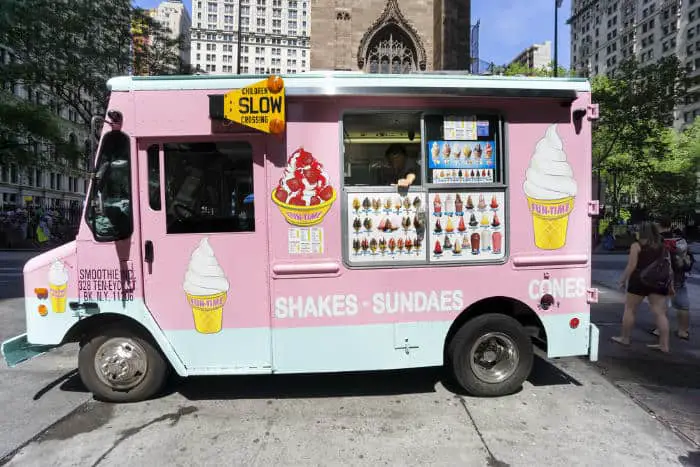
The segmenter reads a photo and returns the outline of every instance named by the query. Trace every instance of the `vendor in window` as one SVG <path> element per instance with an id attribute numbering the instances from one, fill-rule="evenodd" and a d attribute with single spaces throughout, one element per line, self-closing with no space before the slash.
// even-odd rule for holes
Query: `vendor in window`
<path id="1" fill-rule="evenodd" d="M 391 144 L 385 153 L 385 157 L 389 165 L 383 169 L 381 173 L 381 184 L 386 185 L 391 185 L 396 184 L 400 187 L 406 188 L 413 184 L 416 179 L 418 168 L 415 160 L 407 156 L 404 146 L 397 144 Z"/>

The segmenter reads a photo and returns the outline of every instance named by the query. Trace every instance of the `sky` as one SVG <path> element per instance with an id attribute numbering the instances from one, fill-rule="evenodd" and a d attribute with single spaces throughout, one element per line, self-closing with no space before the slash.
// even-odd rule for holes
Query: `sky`
<path id="1" fill-rule="evenodd" d="M 507 64 L 522 51 L 533 44 L 543 42 L 547 40 L 554 41 L 554 12 L 555 0 L 471 0 L 473 25 L 480 19 L 479 44 L 479 59 L 498 64 Z M 570 63 L 570 39 L 569 28 L 566 22 L 571 12 L 571 0 L 564 0 L 558 15 L 558 65 L 568 68 Z M 151 8 L 157 6 L 161 0 L 134 0 L 135 5 L 144 8 Z M 184 0 L 185 4 L 191 14 L 191 0 Z"/>

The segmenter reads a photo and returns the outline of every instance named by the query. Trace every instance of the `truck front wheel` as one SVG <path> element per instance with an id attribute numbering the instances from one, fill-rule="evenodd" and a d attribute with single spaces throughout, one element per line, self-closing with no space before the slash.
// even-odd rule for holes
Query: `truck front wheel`
<path id="1" fill-rule="evenodd" d="M 167 378 L 169 366 L 163 355 L 149 339 L 141 336 L 128 329 L 120 327 L 105 330 L 91 337 L 80 349 L 78 371 L 83 384 L 92 392 L 96 399 L 107 402 L 136 402 L 150 398 L 162 388 Z"/>
<path id="2" fill-rule="evenodd" d="M 448 365 L 457 383 L 471 395 L 491 397 L 511 394 L 519 389 L 531 371 L 533 363 L 533 347 L 530 338 L 518 321 L 509 316 L 501 314 L 484 314 L 468 321 L 457 331 L 448 347 Z"/>

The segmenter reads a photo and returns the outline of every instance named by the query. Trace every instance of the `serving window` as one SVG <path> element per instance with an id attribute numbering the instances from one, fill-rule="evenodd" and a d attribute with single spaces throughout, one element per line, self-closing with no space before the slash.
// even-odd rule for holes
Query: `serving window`
<path id="1" fill-rule="evenodd" d="M 396 185 L 409 174 L 415 175 L 410 186 L 417 186 L 421 184 L 421 112 L 379 112 L 370 114 L 364 113 L 346 114 L 343 119 L 343 142 L 345 186 L 361 186 L 390 187 Z"/>
<path id="2" fill-rule="evenodd" d="M 343 116 L 343 133 L 345 258 L 348 265 L 360 267 L 385 267 L 423 265 L 437 263 L 461 264 L 502 262 L 506 255 L 507 215 L 502 123 L 497 115 L 462 115 L 446 112 L 429 114 L 415 111 L 391 111 L 372 113 L 351 113 Z"/>

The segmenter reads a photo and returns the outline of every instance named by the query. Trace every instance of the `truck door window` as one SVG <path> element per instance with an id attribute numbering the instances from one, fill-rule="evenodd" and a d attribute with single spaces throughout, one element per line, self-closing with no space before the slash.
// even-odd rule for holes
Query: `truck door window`
<path id="1" fill-rule="evenodd" d="M 161 211 L 161 191 L 160 172 L 159 149 L 159 145 L 150 145 L 147 151 L 148 188 L 149 192 L 149 205 L 152 210 L 157 211 Z"/>
<path id="2" fill-rule="evenodd" d="M 415 177 L 410 186 L 417 186 L 421 184 L 421 116 L 420 112 L 402 111 L 387 111 L 389 112 L 347 114 L 343 117 L 345 186 L 380 186 L 387 187 L 398 184 L 399 179 L 405 179 L 410 173 Z"/>
<path id="3" fill-rule="evenodd" d="M 246 142 L 189 142 L 164 144 L 165 191 L 167 226 L 167 234 L 221 232 L 241 232 L 254 231 L 255 225 L 253 186 L 253 154 L 251 145 Z"/>
<path id="4" fill-rule="evenodd" d="M 131 187 L 130 138 L 122 131 L 111 131 L 104 136 L 97 160 L 97 170 L 92 185 L 86 217 L 87 222 L 97 241 L 109 241 L 122 240 L 130 237 L 133 231 L 133 224 L 131 206 Z"/>

